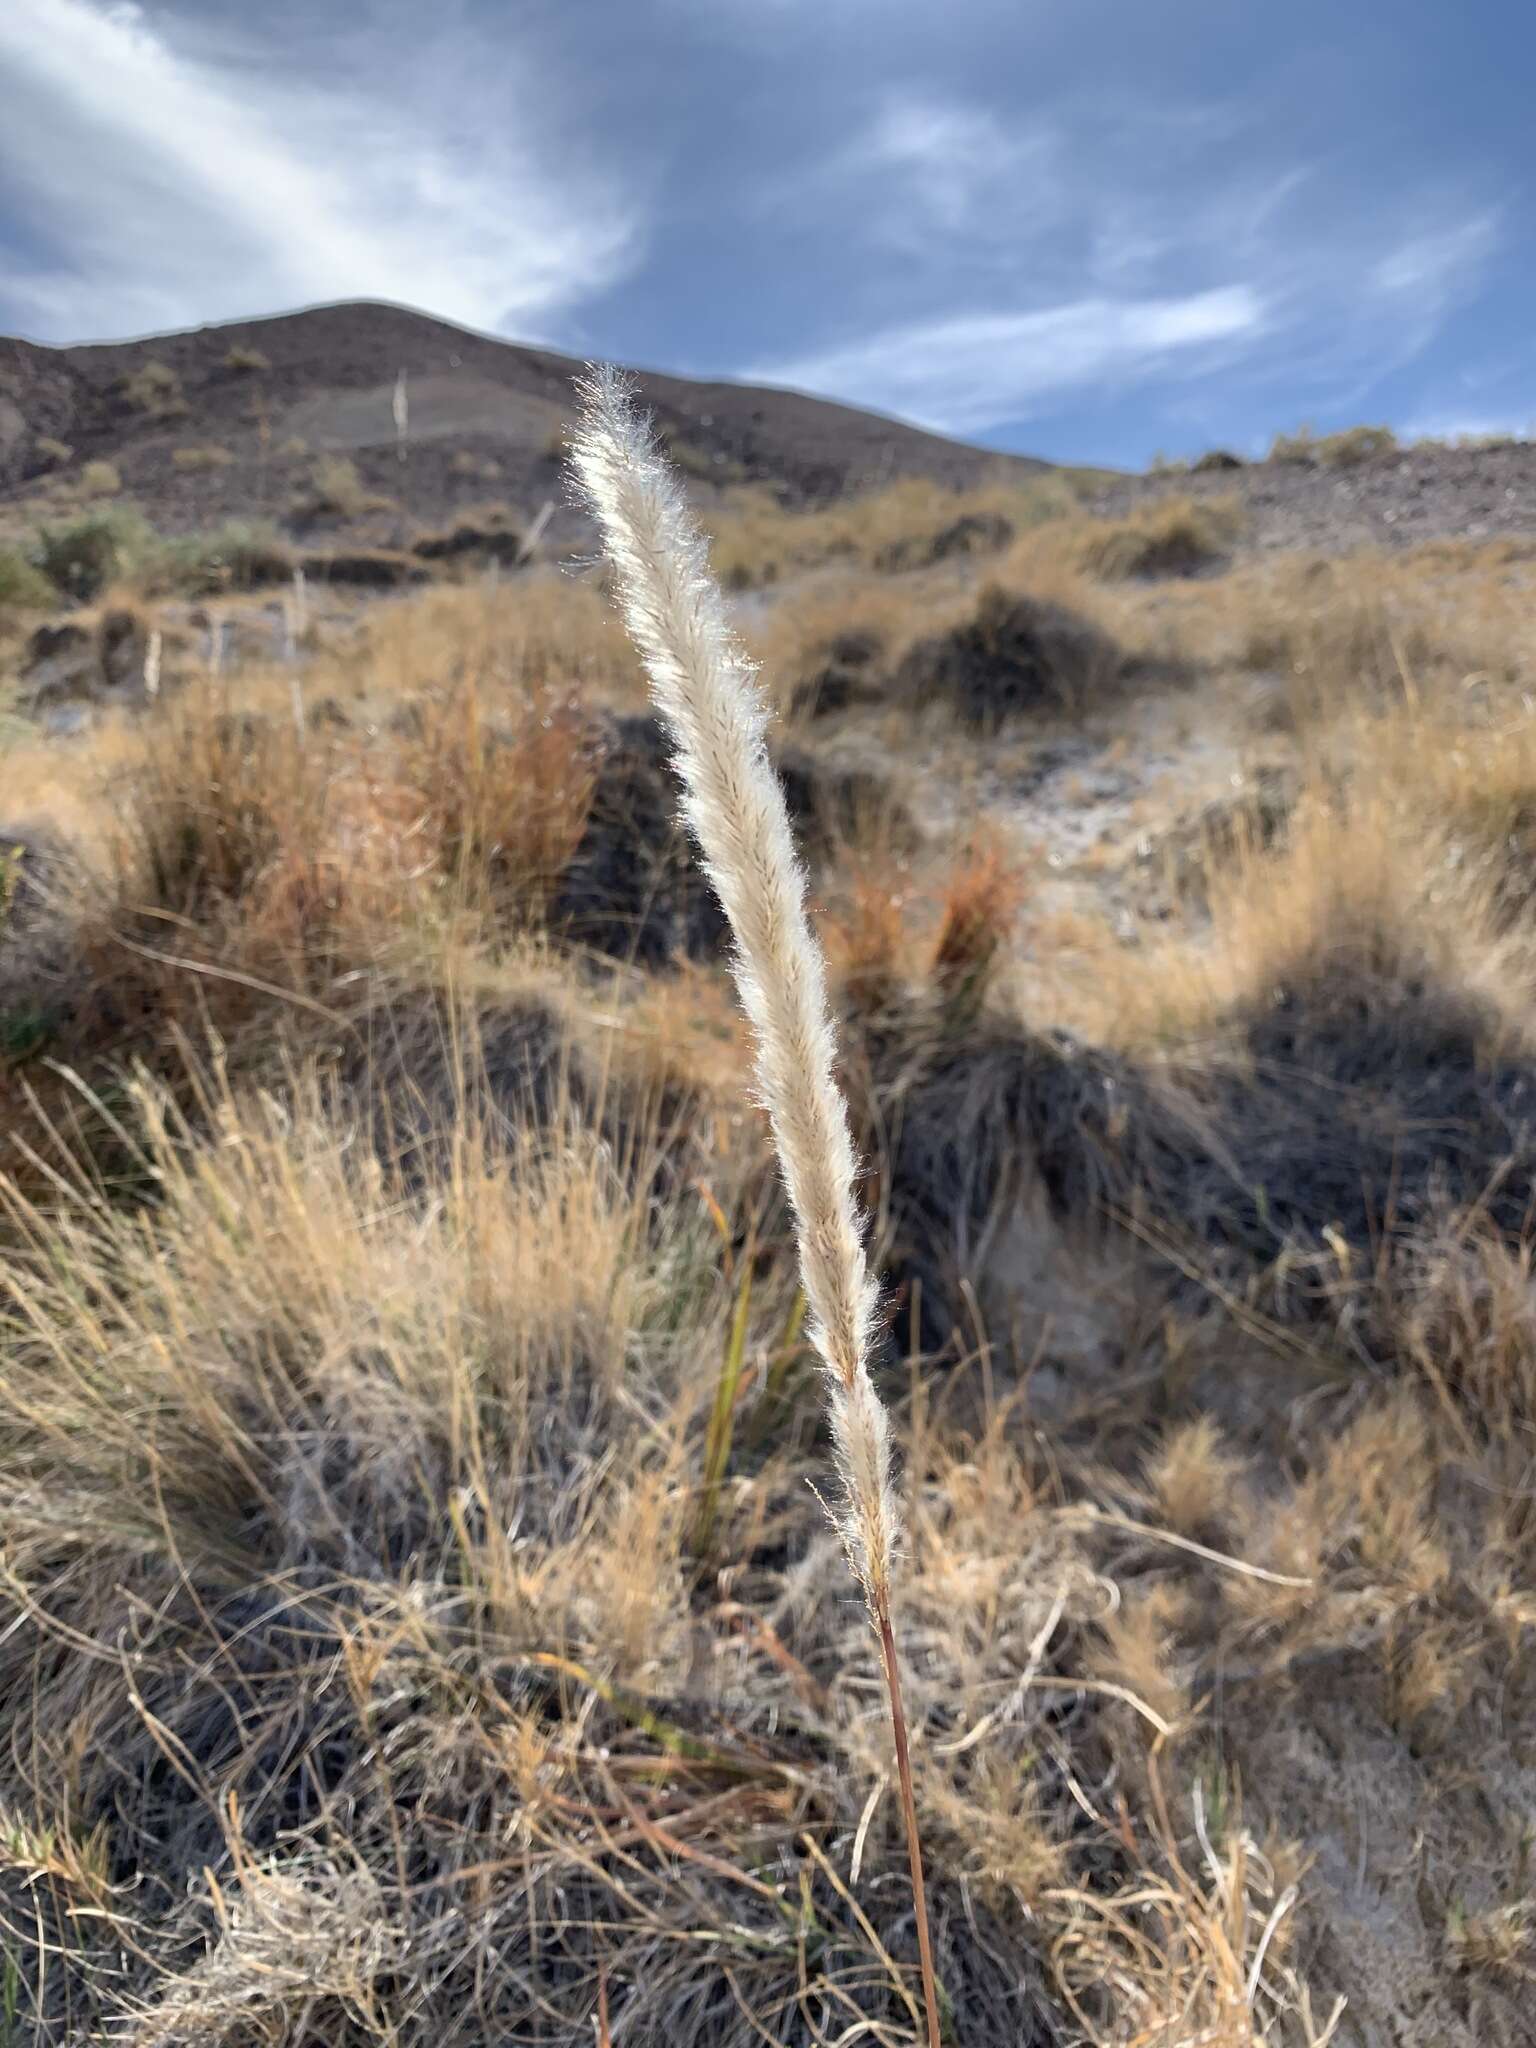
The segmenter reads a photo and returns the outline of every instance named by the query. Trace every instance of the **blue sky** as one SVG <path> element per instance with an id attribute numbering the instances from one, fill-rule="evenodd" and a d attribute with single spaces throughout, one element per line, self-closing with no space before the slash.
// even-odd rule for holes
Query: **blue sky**
<path id="1" fill-rule="evenodd" d="M 1527 431 L 1536 420 L 1535 10 L 1511 0 L 1296 0 L 1283 9 L 1244 0 L 404 0 L 0 1 L 0 329 L 51 341 L 112 337 L 356 296 L 392 299 L 518 339 L 695 374 L 747 377 L 825 393 L 1001 447 L 1127 466 L 1220 443 L 1252 451 L 1280 428 L 1384 420 L 1409 433 Z"/>

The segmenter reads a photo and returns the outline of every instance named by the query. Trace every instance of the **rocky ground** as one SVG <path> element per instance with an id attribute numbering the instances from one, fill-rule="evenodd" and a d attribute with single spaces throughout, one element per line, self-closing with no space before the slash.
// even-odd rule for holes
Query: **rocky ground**
<path id="1" fill-rule="evenodd" d="M 1093 495 L 1094 510 L 1113 517 L 1161 499 L 1186 496 L 1199 500 L 1235 498 L 1244 513 L 1243 545 L 1252 550 L 1313 550 L 1330 555 L 1365 546 L 1405 547 L 1442 538 L 1480 543 L 1496 537 L 1536 536 L 1536 443 L 1510 441 L 1476 448 L 1427 443 L 1403 448 L 1339 468 L 1324 462 L 1262 462 L 1117 480 Z"/>

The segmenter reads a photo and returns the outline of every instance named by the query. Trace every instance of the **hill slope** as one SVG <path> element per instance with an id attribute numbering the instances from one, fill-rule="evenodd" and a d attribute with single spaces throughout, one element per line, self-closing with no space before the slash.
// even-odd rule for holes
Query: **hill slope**
<path id="1" fill-rule="evenodd" d="M 327 454 L 350 457 L 371 489 L 385 489 L 417 518 L 438 518 L 456 505 L 494 495 L 534 505 L 559 491 L 559 436 L 579 362 L 562 355 L 498 341 L 409 310 L 378 303 L 348 303 L 129 342 L 62 348 L 0 339 L 0 495 L 25 498 L 89 460 L 109 460 L 153 520 L 168 527 L 192 527 L 213 516 L 279 509 L 303 465 Z M 705 482 L 766 484 L 792 503 L 814 501 L 898 477 L 917 476 L 961 487 L 1048 467 L 1031 459 L 999 456 L 844 406 L 786 392 L 643 373 L 641 389 L 690 473 Z M 393 396 L 403 370 L 408 403 L 407 461 L 399 462 Z"/>

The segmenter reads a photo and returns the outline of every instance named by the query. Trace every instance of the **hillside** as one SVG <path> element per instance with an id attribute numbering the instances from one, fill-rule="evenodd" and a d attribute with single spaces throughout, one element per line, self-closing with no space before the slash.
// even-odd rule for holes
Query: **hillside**
<path id="1" fill-rule="evenodd" d="M 517 550 L 443 553 L 401 508 L 435 445 L 446 490 L 464 422 L 396 464 L 387 406 L 409 316 L 358 314 L 378 346 L 336 382 L 335 311 L 240 331 L 271 367 L 232 367 L 230 330 L 155 344 L 189 415 L 114 426 L 124 351 L 27 355 L 28 402 L 155 514 L 77 499 L 73 522 L 0 555 L 0 2047 L 785 2048 L 916 2040 L 917 1944 L 875 1645 L 820 1507 L 830 1454 L 787 1218 L 729 976 L 724 920 L 678 822 L 665 740 L 601 577 Z M 771 749 L 805 856 L 873 1222 L 905 1533 L 895 1600 L 946 2044 L 1050 2048 L 1527 2048 L 1536 1964 L 1536 1290 L 1536 554 L 1522 447 L 1325 454 L 1102 486 L 1023 466 L 809 501 L 815 406 L 782 399 L 773 490 L 699 492 L 715 564 L 772 701 Z M 186 465 L 156 499 L 156 438 L 194 448 L 257 389 L 333 432 L 359 406 L 358 471 L 393 506 L 320 531 L 173 533 Z M 881 434 L 917 461 L 978 457 L 841 414 L 843 481 Z M 526 441 L 566 400 L 526 352 L 477 343 L 528 385 Z M 413 392 L 467 368 L 464 338 L 424 322 Z M 558 488 L 552 456 L 504 488 L 513 516 Z M 311 482 L 317 440 L 281 479 L 284 511 Z"/>
<path id="2" fill-rule="evenodd" d="M 317 458 L 341 455 L 353 461 L 367 490 L 386 494 L 406 518 L 432 523 L 460 506 L 502 498 L 529 512 L 560 491 L 560 436 L 578 363 L 562 355 L 502 342 L 397 306 L 350 303 L 121 343 L 61 348 L 0 339 L 0 498 L 41 500 L 89 461 L 109 461 L 156 526 L 187 531 L 218 517 L 283 514 L 295 480 Z M 797 506 L 911 476 L 959 488 L 1041 470 L 1047 465 L 969 447 L 869 413 L 792 393 L 645 372 L 640 387 L 690 476 L 701 483 L 762 485 Z M 408 405 L 407 460 L 400 462 L 393 410 L 397 380 L 404 371 Z"/>

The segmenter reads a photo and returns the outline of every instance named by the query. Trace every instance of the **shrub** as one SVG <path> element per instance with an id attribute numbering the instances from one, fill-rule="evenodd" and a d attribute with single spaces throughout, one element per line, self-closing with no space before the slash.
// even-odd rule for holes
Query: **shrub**
<path id="1" fill-rule="evenodd" d="M 88 515 L 57 531 L 44 531 L 38 543 L 38 567 L 61 593 L 86 602 L 93 599 L 109 584 L 143 563 L 151 553 L 155 539 L 143 516 L 131 507 L 114 507 Z"/>
<path id="2" fill-rule="evenodd" d="M 56 600 L 57 592 L 42 571 L 18 549 L 0 547 L 0 607 L 51 609 Z"/>
<path id="3" fill-rule="evenodd" d="M 523 549 L 523 534 L 520 520 L 509 506 L 495 505 L 464 512 L 447 529 L 422 535 L 412 545 L 412 552 L 424 561 L 493 560 L 510 565 L 520 561 Z"/>
<path id="4" fill-rule="evenodd" d="M 309 491 L 301 494 L 294 507 L 295 517 L 302 520 L 324 517 L 351 518 L 367 512 L 389 508 L 392 500 L 369 491 L 352 459 L 340 456 L 326 456 L 317 461 L 311 473 Z"/>
<path id="5" fill-rule="evenodd" d="M 285 439 L 276 450 L 278 457 L 285 460 L 296 460 L 304 458 L 309 452 L 309 444 L 302 436 L 294 435 Z"/>
<path id="6" fill-rule="evenodd" d="M 742 462 L 719 449 L 710 450 L 672 430 L 663 430 L 658 437 L 673 465 L 684 474 L 698 480 L 721 484 L 745 482 L 749 473 Z"/>
<path id="7" fill-rule="evenodd" d="M 130 408 L 153 418 L 166 419 L 184 417 L 189 409 L 183 395 L 179 375 L 168 364 L 153 359 L 133 371 L 124 373 L 117 381 L 117 391 Z"/>
<path id="8" fill-rule="evenodd" d="M 1399 444 L 1394 431 L 1388 426 L 1360 426 L 1317 438 L 1309 427 L 1303 426 L 1293 435 L 1277 435 L 1271 447 L 1270 460 L 1281 463 L 1338 468 L 1354 467 L 1380 456 L 1395 452 Z"/>
<path id="9" fill-rule="evenodd" d="M 225 369 L 234 374 L 252 374 L 268 372 L 271 367 L 270 359 L 259 349 L 234 344 L 226 353 L 223 360 Z"/>
<path id="10" fill-rule="evenodd" d="M 121 489 L 122 481 L 120 473 L 114 464 L 106 460 L 94 460 L 85 464 L 80 477 L 80 488 L 85 496 L 95 498 L 115 496 Z"/>
<path id="11" fill-rule="evenodd" d="M 322 459 L 316 466 L 312 478 L 316 500 L 325 509 L 345 516 L 361 511 L 367 495 L 355 465 L 349 458 L 331 457 Z"/>
<path id="12" fill-rule="evenodd" d="M 1277 434 L 1271 444 L 1269 460 L 1276 463 L 1310 466 L 1316 462 L 1316 439 L 1310 427 L 1303 424 L 1294 434 Z"/>
<path id="13" fill-rule="evenodd" d="M 231 450 L 215 444 L 179 448 L 173 452 L 172 463 L 177 470 L 188 473 L 203 472 L 230 467 L 235 459 Z"/>
<path id="14" fill-rule="evenodd" d="M 286 583 L 293 574 L 296 559 L 270 522 L 236 520 L 176 543 L 166 552 L 169 580 L 178 587 L 206 595 L 225 589 L 248 590 Z"/>
<path id="15" fill-rule="evenodd" d="M 456 477 L 489 481 L 501 475 L 501 465 L 491 457 L 478 455 L 469 450 L 460 450 L 454 454 L 449 465 L 451 474 Z"/>
<path id="16" fill-rule="evenodd" d="M 60 439 L 47 435 L 39 435 L 34 439 L 33 452 L 35 460 L 46 469 L 55 470 L 68 464 L 74 455 L 72 447 Z"/>
<path id="17" fill-rule="evenodd" d="M 1383 426 L 1360 426 L 1324 438 L 1317 446 L 1318 459 L 1326 466 L 1339 468 L 1353 467 L 1378 457 L 1396 452 L 1399 443 L 1391 427 Z"/>

